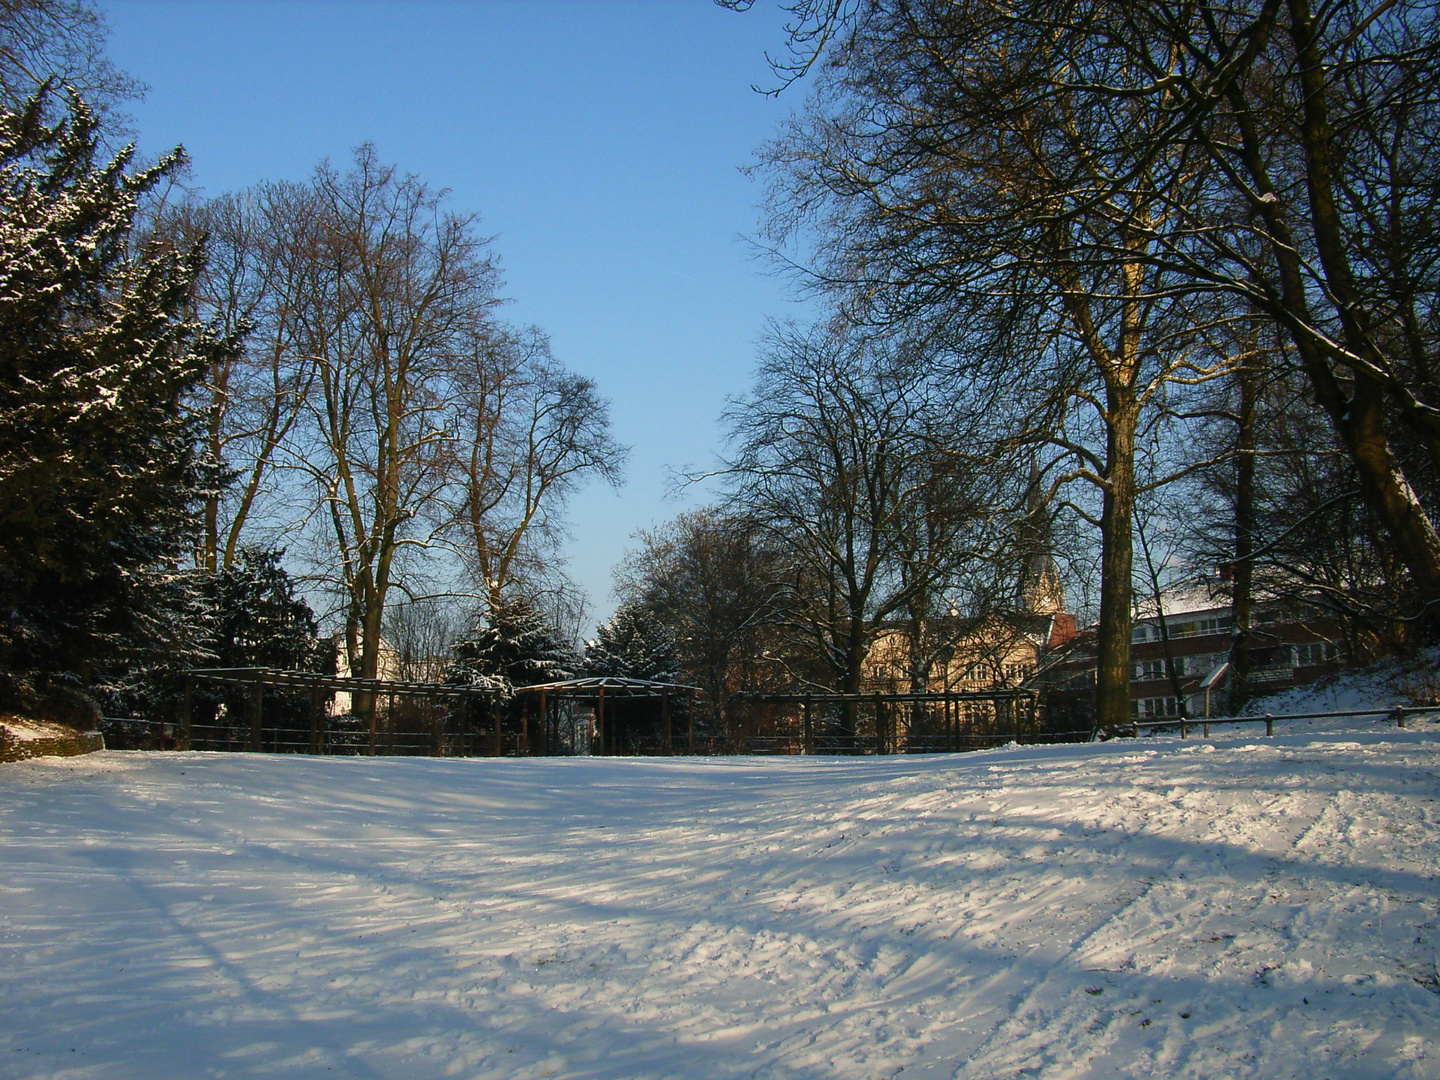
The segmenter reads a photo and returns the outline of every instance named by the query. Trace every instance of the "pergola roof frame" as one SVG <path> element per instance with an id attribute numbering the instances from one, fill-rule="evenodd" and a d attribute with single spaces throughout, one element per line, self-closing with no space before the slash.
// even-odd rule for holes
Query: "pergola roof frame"
<path id="1" fill-rule="evenodd" d="M 557 681 L 552 683 L 515 687 L 513 692 L 517 694 L 540 692 L 583 699 L 599 696 L 602 690 L 607 697 L 660 698 L 673 694 L 694 694 L 703 692 L 699 687 L 652 680 L 633 679 L 614 676 L 601 676 Z"/>
<path id="2" fill-rule="evenodd" d="M 846 702 L 869 703 L 879 700 L 886 703 L 963 701 L 967 700 L 988 701 L 1037 697 L 1037 689 L 1023 687 L 985 691 L 946 691 L 924 692 L 861 691 L 851 693 L 831 691 L 801 692 L 741 692 L 730 695 L 730 700 L 739 700 L 770 704 L 842 704 Z"/>
<path id="3" fill-rule="evenodd" d="M 462 698 L 473 697 L 497 697 L 503 695 L 503 689 L 495 684 L 466 686 L 378 679 L 367 679 L 270 668 L 243 668 L 188 669 L 184 674 L 189 679 L 205 682 L 252 687 L 258 684 L 268 687 L 315 691 L 324 690 L 411 696 Z"/>

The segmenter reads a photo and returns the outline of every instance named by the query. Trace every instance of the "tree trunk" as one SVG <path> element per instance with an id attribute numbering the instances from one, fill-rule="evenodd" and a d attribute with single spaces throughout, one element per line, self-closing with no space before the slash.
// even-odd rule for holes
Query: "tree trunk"
<path id="1" fill-rule="evenodd" d="M 1420 601 L 1427 607 L 1426 630 L 1432 632 L 1440 610 L 1440 537 L 1397 459 L 1385 428 L 1385 388 L 1361 370 L 1350 370 L 1354 389 L 1347 394 L 1319 343 L 1300 257 L 1304 244 L 1298 242 L 1284 216 L 1267 170 L 1262 133 L 1241 119 L 1247 171 L 1264 198 L 1262 214 L 1278 273 L 1280 293 L 1274 304 L 1291 337 L 1314 391 L 1357 469 L 1366 502 L 1392 540 Z M 1335 298 L 1347 349 L 1373 363 L 1378 359 L 1356 318 L 1364 306 L 1358 303 L 1335 199 L 1333 135 L 1326 112 L 1326 68 L 1306 0 L 1289 0 L 1292 39 L 1296 48 L 1304 108 L 1302 130 L 1306 160 L 1306 189 L 1310 221 L 1329 293 Z"/>
<path id="2" fill-rule="evenodd" d="M 847 695 L 858 695 L 861 689 L 864 663 L 868 651 L 865 646 L 865 636 L 861 619 L 852 615 L 850 621 L 844 656 L 845 667 L 841 678 L 841 692 Z M 842 705 L 843 726 L 851 740 L 852 752 L 859 752 L 858 714 L 857 703 L 853 696 L 847 696 Z"/>
<path id="3" fill-rule="evenodd" d="M 1257 334 L 1237 370 L 1239 386 L 1238 428 L 1235 449 L 1236 456 L 1234 520 L 1234 562 L 1232 578 L 1232 642 L 1230 660 L 1228 713 L 1238 715 L 1250 697 L 1249 679 L 1251 667 L 1250 638 L 1252 611 L 1253 565 L 1255 514 L 1255 416 L 1260 370 Z"/>
<path id="4" fill-rule="evenodd" d="M 1132 524 L 1135 495 L 1134 453 L 1138 405 L 1130 393 L 1112 389 L 1108 399 L 1107 468 L 1102 514 L 1101 594 L 1097 645 L 1096 720 L 1101 731 L 1114 732 L 1130 723 L 1130 666 L 1133 595 L 1133 555 Z"/>

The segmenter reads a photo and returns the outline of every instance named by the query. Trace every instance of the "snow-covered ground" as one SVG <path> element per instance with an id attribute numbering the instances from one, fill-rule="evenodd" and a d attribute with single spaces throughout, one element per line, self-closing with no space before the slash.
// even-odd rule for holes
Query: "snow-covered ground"
<path id="1" fill-rule="evenodd" d="M 1207 742 L 1163 739 L 891 759 L 405 760 L 118 753 L 0 765 L 0 1077 L 662 1078 L 1099 1077 L 1440 1077 L 1440 729 L 1431 718 L 1402 731 L 1370 722 L 1349 733 L 1262 736 L 1252 729 Z"/>
<path id="2" fill-rule="evenodd" d="M 1367 668 L 1346 671 L 1322 679 L 1312 685 L 1299 687 L 1253 700 L 1246 710 L 1250 715 L 1334 712 L 1416 705 L 1440 700 L 1440 648 L 1432 648 L 1413 658 L 1384 660 Z M 1285 723 L 1286 732 L 1353 729 L 1356 723 L 1348 719 L 1327 717 Z"/>

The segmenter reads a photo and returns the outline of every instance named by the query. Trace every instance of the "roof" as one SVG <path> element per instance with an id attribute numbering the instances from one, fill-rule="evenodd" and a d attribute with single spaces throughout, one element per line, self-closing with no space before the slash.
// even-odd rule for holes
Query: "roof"
<path id="1" fill-rule="evenodd" d="M 1165 617 L 1192 615 L 1230 608 L 1231 603 L 1228 597 L 1219 593 L 1220 582 L 1216 580 L 1190 581 L 1183 584 L 1166 585 L 1161 594 L 1161 603 Z M 1157 617 L 1154 593 L 1136 590 L 1134 604 L 1134 618 L 1139 621 L 1152 620 Z"/>
<path id="2" fill-rule="evenodd" d="M 395 694 L 405 696 L 459 697 L 501 694 L 503 689 L 492 680 L 482 676 L 483 682 L 465 685 L 458 685 L 358 678 L 289 670 L 256 667 L 252 668 L 188 669 L 184 675 L 200 681 L 233 685 L 283 687 L 304 690 L 325 690 L 361 693 Z"/>
<path id="3" fill-rule="evenodd" d="M 660 681 L 635 679 L 612 676 L 601 676 L 560 681 L 544 684 L 515 687 L 514 693 L 545 692 L 580 697 L 599 696 L 602 691 L 607 695 L 622 697 L 661 697 L 671 692 L 686 693 L 699 693 L 699 688 L 691 686 Z"/>

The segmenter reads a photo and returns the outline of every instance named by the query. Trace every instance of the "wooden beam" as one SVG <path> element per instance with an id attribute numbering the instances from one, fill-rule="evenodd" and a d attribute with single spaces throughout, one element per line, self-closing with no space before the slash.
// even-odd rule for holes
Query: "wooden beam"
<path id="1" fill-rule="evenodd" d="M 264 685 L 258 681 L 253 684 L 252 697 L 252 711 L 250 741 L 249 749 L 253 752 L 260 752 L 262 737 L 262 718 Z"/>

